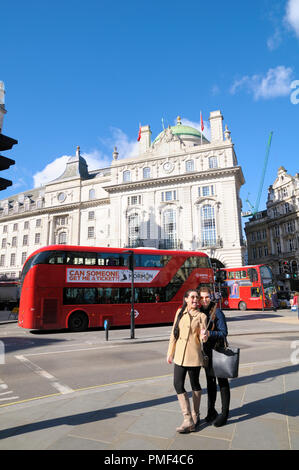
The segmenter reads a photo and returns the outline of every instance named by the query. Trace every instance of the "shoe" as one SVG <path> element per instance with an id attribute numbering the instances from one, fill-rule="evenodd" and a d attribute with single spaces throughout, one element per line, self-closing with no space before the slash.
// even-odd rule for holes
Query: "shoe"
<path id="1" fill-rule="evenodd" d="M 186 393 L 179 394 L 177 395 L 181 410 L 184 418 L 183 422 L 180 426 L 176 428 L 176 431 L 180 433 L 187 433 L 195 431 L 195 426 L 192 418 L 189 399 L 187 393 L 185 392 Z"/>
<path id="2" fill-rule="evenodd" d="M 228 410 L 227 412 L 223 412 L 219 414 L 213 423 L 214 426 L 216 427 L 220 427 L 226 424 L 228 417 Z"/>
<path id="3" fill-rule="evenodd" d="M 214 427 L 219 427 L 225 425 L 227 421 L 229 413 L 230 395 L 230 391 L 229 387 L 224 387 L 220 389 L 222 407 L 222 411 L 217 417 L 213 423 Z"/>
<path id="4" fill-rule="evenodd" d="M 218 414 L 215 408 L 211 408 L 213 409 L 209 409 L 208 412 L 207 417 L 206 415 L 205 420 L 207 423 L 211 423 L 212 422 L 217 418 Z"/>

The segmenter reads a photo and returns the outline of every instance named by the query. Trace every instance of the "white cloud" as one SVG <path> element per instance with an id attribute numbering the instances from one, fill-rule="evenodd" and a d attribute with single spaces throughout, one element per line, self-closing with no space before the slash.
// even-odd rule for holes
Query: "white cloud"
<path id="1" fill-rule="evenodd" d="M 33 175 L 34 187 L 38 187 L 48 183 L 48 182 L 52 181 L 62 175 L 65 169 L 67 162 L 72 155 L 64 155 L 57 158 L 53 161 L 46 165 L 45 168 L 38 172 Z M 108 156 L 97 150 L 95 150 L 89 153 L 81 153 L 82 157 L 86 160 L 89 170 L 95 170 L 109 165 L 111 160 Z"/>
<path id="2" fill-rule="evenodd" d="M 267 40 L 267 44 L 268 48 L 272 51 L 278 48 L 282 42 L 285 35 L 292 30 L 299 39 L 299 0 L 286 0 L 284 7 L 283 5 L 284 13 L 281 9 L 281 4 L 272 2 L 271 8 L 269 12 L 269 19 L 273 25 L 274 31 L 270 38 Z"/>
<path id="3" fill-rule="evenodd" d="M 269 99 L 288 95 L 290 92 L 290 85 L 292 80 L 293 70 L 292 68 L 283 66 L 278 66 L 275 68 L 270 68 L 265 76 L 260 75 L 246 76 L 243 77 L 239 80 L 235 81 L 230 90 L 233 95 L 240 89 L 244 89 L 253 94 L 255 100 L 262 99 Z"/>
<path id="4" fill-rule="evenodd" d="M 138 154 L 138 149 L 139 145 L 137 141 L 137 132 L 136 135 L 136 140 L 129 140 L 128 137 L 121 129 L 112 127 L 111 129 L 112 135 L 112 139 L 110 139 L 111 144 L 113 141 L 113 147 L 116 146 L 119 154 L 119 158 L 132 157 L 137 156 Z"/>
<path id="5" fill-rule="evenodd" d="M 286 14 L 284 19 L 286 24 L 292 29 L 293 29 L 297 37 L 299 38 L 299 1 L 297 0 L 288 0 L 286 8 Z"/>
<path id="6" fill-rule="evenodd" d="M 281 32 L 279 28 L 276 28 L 273 35 L 267 40 L 267 44 L 268 48 L 272 51 L 278 48 L 282 41 L 282 37 Z"/>
<path id="7" fill-rule="evenodd" d="M 25 178 L 20 177 L 15 181 L 13 181 L 13 186 L 14 190 L 17 189 L 24 187 L 26 187 L 26 183 L 27 184 L 25 180 L 23 179 Z"/>
<path id="8" fill-rule="evenodd" d="M 96 150 L 96 149 L 89 153 L 87 153 L 81 152 L 81 156 L 85 159 L 88 166 L 88 170 L 90 171 L 95 170 L 102 168 L 107 167 L 110 165 L 112 158 L 112 154 L 109 156 L 100 151 L 101 150 Z"/>
<path id="9" fill-rule="evenodd" d="M 111 128 L 112 138 L 106 139 L 107 140 L 101 139 L 101 141 L 110 151 L 110 155 L 100 150 L 96 149 L 90 152 L 83 153 L 81 149 L 81 156 L 87 161 L 88 169 L 90 171 L 110 166 L 112 158 L 112 152 L 114 147 L 116 146 L 119 154 L 119 158 L 132 157 L 138 155 L 138 142 L 129 140 L 127 135 L 120 129 L 116 128 Z M 41 171 L 37 172 L 33 175 L 34 187 L 38 187 L 52 181 L 62 175 L 65 169 L 67 161 L 72 155 L 64 155 L 57 158 L 45 166 Z"/>
<path id="10" fill-rule="evenodd" d="M 38 187 L 47 183 L 52 180 L 53 180 L 58 177 L 62 174 L 65 168 L 66 162 L 67 162 L 69 158 L 70 157 L 65 155 L 55 159 L 55 160 L 50 163 L 42 170 L 38 172 L 33 175 L 34 185 L 34 187 Z"/>

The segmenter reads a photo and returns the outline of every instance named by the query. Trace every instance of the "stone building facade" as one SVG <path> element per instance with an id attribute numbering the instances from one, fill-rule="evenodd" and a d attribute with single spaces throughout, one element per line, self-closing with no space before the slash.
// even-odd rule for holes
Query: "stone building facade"
<path id="1" fill-rule="evenodd" d="M 241 220 L 242 205 L 239 193 L 244 181 L 242 170 L 238 163 L 230 133 L 226 126 L 223 132 L 223 118 L 219 110 L 209 113 L 211 137 L 209 142 L 196 128 L 183 125 L 179 117 L 176 125 L 167 127 L 152 141 L 150 126 L 142 126 L 140 130 L 139 153 L 135 158 L 120 158 L 115 147 L 110 167 L 90 171 L 78 147 L 75 156 L 70 158 L 62 175 L 42 187 L 21 193 L 0 201 L 0 275 L 18 276 L 26 257 L 41 246 L 53 244 L 62 244 L 92 246 L 133 247 L 142 246 L 156 248 L 193 250 L 206 252 L 217 266 L 242 266 L 245 247 L 243 243 Z"/>
<path id="2" fill-rule="evenodd" d="M 267 209 L 256 213 L 245 225 L 245 231 L 247 239 L 248 251 L 248 260 L 249 264 L 267 263 L 271 266 L 278 286 L 282 289 L 295 290 L 299 289 L 298 277 L 299 265 L 299 172 L 292 177 L 282 165 L 278 170 L 277 177 L 268 190 Z"/>

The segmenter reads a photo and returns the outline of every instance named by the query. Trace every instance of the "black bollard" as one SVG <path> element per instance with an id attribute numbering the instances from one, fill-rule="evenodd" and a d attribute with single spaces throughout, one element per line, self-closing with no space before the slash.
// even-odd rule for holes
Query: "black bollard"
<path id="1" fill-rule="evenodd" d="M 106 334 L 106 341 L 108 341 L 109 331 L 109 321 L 107 318 L 104 322 L 104 327 Z"/>

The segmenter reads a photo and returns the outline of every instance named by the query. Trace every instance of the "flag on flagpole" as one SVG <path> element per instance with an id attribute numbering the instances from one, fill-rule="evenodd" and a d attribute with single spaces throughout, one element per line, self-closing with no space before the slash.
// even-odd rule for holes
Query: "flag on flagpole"
<path id="1" fill-rule="evenodd" d="M 202 132 L 204 129 L 204 125 L 202 117 L 202 113 L 200 111 L 200 116 L 201 130 Z"/>
<path id="2" fill-rule="evenodd" d="M 141 124 L 139 124 L 139 131 L 137 141 L 140 141 L 141 137 Z"/>

